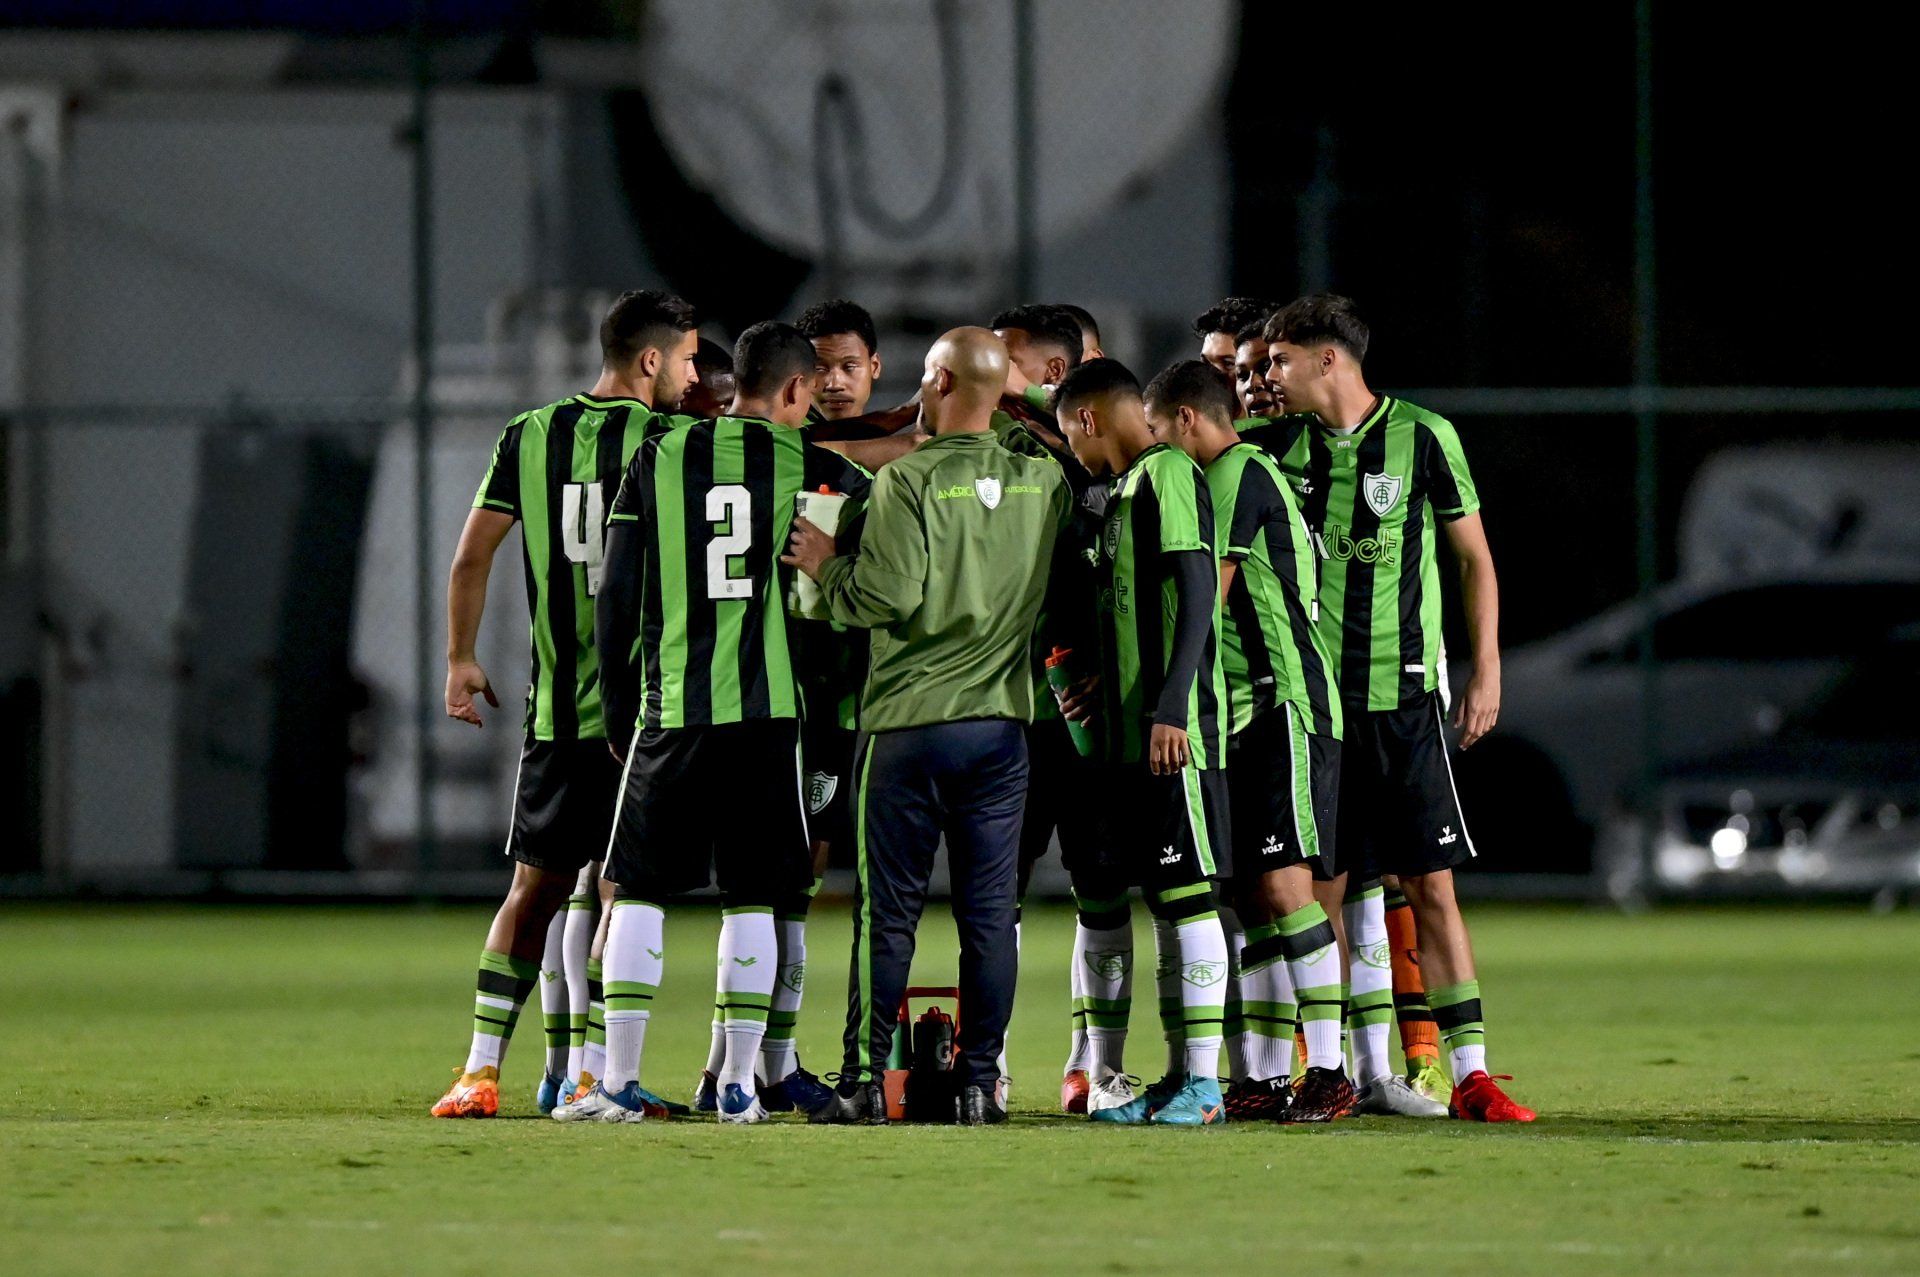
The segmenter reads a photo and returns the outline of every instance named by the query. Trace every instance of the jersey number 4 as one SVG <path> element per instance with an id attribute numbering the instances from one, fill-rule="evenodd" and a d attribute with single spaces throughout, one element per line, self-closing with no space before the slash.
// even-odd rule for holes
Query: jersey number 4
<path id="1" fill-rule="evenodd" d="M 706 559 L 708 598 L 713 600 L 744 599 L 752 595 L 755 586 L 751 576 L 734 576 L 731 571 L 733 559 L 748 553 L 752 537 L 751 493 L 744 485 L 731 484 L 717 486 L 708 490 L 705 500 L 705 517 L 714 527 L 714 536 L 708 545 Z"/>
<path id="2" fill-rule="evenodd" d="M 561 526 L 563 551 L 570 562 L 584 565 L 588 597 L 596 595 L 602 576 L 605 527 L 605 500 L 601 484 L 566 484 L 562 490 L 562 513 Z"/>

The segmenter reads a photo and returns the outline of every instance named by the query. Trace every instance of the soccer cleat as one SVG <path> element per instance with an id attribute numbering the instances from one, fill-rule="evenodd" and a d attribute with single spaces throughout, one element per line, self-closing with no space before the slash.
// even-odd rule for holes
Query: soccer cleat
<path id="1" fill-rule="evenodd" d="M 718 1090 L 717 1077 L 714 1073 L 703 1070 L 697 1085 L 693 1107 L 695 1111 L 705 1113 L 718 1111 Z"/>
<path id="2" fill-rule="evenodd" d="M 1123 1073 L 1109 1071 L 1090 1087 L 1086 1102 L 1087 1115 L 1091 1118 L 1101 1111 L 1123 1107 L 1134 1101 L 1137 1078 Z"/>
<path id="3" fill-rule="evenodd" d="M 1425 1098 L 1444 1105 L 1450 1096 L 1451 1088 L 1436 1061 L 1428 1059 L 1418 1068 L 1410 1072 L 1408 1080 L 1413 1089 Z"/>
<path id="4" fill-rule="evenodd" d="M 968 1085 L 958 1101 L 957 1119 L 961 1125 L 976 1126 L 997 1124 L 1007 1121 L 1007 1111 L 998 1101 L 997 1096 L 989 1093 L 987 1089 L 976 1085 Z"/>
<path id="5" fill-rule="evenodd" d="M 759 1093 L 762 1104 L 769 1113 L 798 1111 L 810 1114 L 834 1103 L 834 1092 L 820 1081 L 818 1077 L 801 1067 L 796 1067 L 787 1077 L 778 1082 L 760 1086 Z"/>
<path id="6" fill-rule="evenodd" d="M 729 1083 L 722 1090 L 718 1101 L 717 1117 L 720 1122 L 739 1124 L 754 1124 L 769 1121 L 769 1114 L 756 1093 L 749 1092 L 738 1083 Z"/>
<path id="7" fill-rule="evenodd" d="M 609 1093 L 602 1084 L 596 1083 L 586 1095 L 553 1110 L 550 1115 L 555 1121 L 568 1122 L 595 1121 L 613 1123 L 635 1123 L 643 1121 L 647 1116 L 645 1099 L 637 1082 L 630 1082 L 617 1093 Z"/>
<path id="8" fill-rule="evenodd" d="M 1489 1122 L 1533 1122 L 1537 1116 L 1535 1111 L 1515 1103 L 1496 1085 L 1496 1078 L 1481 1070 L 1472 1073 L 1454 1088 L 1448 1110 L 1452 1117 L 1462 1120 Z M 1511 1075 L 1497 1075 L 1498 1080 L 1511 1080 Z"/>
<path id="9" fill-rule="evenodd" d="M 1267 1120 L 1282 1120 L 1293 1097 L 1289 1079 L 1276 1077 L 1271 1079 L 1247 1079 L 1233 1083 L 1225 1095 L 1225 1111 L 1228 1119 L 1235 1122 Z"/>
<path id="10" fill-rule="evenodd" d="M 1175 1096 L 1186 1083 L 1185 1075 L 1168 1074 L 1126 1102 L 1114 1107 L 1104 1107 L 1089 1113 L 1091 1120 L 1121 1124 L 1139 1124 L 1148 1121 L 1156 1110 Z"/>
<path id="11" fill-rule="evenodd" d="M 1442 1118 L 1448 1115 L 1447 1106 L 1429 1099 L 1418 1091 L 1405 1079 L 1398 1076 L 1382 1076 L 1358 1088 L 1353 1111 L 1357 1114 L 1388 1115 L 1418 1118 Z"/>
<path id="12" fill-rule="evenodd" d="M 583 1098 L 594 1089 L 597 1079 L 592 1075 L 583 1071 L 565 1103 L 573 1103 Z"/>
<path id="13" fill-rule="evenodd" d="M 1354 1088 L 1341 1070 L 1309 1067 L 1294 1086 L 1292 1101 L 1284 1115 L 1277 1120 L 1288 1123 L 1326 1123 L 1346 1116 L 1353 1111 L 1355 1100 Z"/>
<path id="14" fill-rule="evenodd" d="M 489 1065 L 473 1074 L 461 1072 L 446 1094 L 431 1109 L 432 1116 L 439 1118 L 492 1118 L 498 1112 L 498 1069 Z"/>
<path id="15" fill-rule="evenodd" d="M 889 1122 L 886 1099 L 882 1086 L 876 1082 L 860 1083 L 841 1078 L 832 1094 L 833 1102 L 819 1110 L 809 1112 L 809 1124 L 854 1124 L 883 1125 Z"/>
<path id="16" fill-rule="evenodd" d="M 1064 1113 L 1075 1115 L 1084 1115 L 1088 1110 L 1090 1085 L 1088 1075 L 1085 1070 L 1073 1070 L 1064 1075 L 1061 1085 L 1061 1108 Z"/>
<path id="17" fill-rule="evenodd" d="M 1225 1107 L 1217 1078 L 1189 1074 L 1175 1093 L 1152 1111 L 1148 1120 L 1150 1124 L 1181 1126 L 1217 1125 L 1226 1121 Z"/>
<path id="18" fill-rule="evenodd" d="M 564 1078 L 553 1074 L 545 1074 L 536 1088 L 535 1104 L 538 1112 L 545 1116 L 571 1096 L 573 1088 L 569 1086 Z"/>
<path id="19" fill-rule="evenodd" d="M 688 1116 L 691 1112 L 688 1106 L 668 1100 L 636 1084 L 632 1087 L 648 1118 L 657 1119 Z"/>

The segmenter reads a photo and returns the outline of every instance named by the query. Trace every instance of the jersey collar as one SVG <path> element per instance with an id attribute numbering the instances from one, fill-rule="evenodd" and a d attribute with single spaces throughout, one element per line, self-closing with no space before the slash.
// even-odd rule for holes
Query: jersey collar
<path id="1" fill-rule="evenodd" d="M 1391 396 L 1383 394 L 1378 397 L 1378 402 L 1362 423 L 1351 432 L 1343 434 L 1335 431 L 1316 416 L 1315 423 L 1318 429 L 1327 437 L 1357 440 L 1366 435 L 1371 428 L 1387 416 L 1393 401 Z"/>
<path id="2" fill-rule="evenodd" d="M 647 412 L 653 412 L 651 406 L 641 399 L 629 397 L 600 397 L 587 392 L 582 392 L 575 395 L 575 400 L 589 407 L 599 408 L 622 407 L 620 406 L 637 407 Z"/>

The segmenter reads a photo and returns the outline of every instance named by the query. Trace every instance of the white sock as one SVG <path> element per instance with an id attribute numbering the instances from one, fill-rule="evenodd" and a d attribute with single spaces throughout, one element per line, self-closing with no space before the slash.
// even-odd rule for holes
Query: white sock
<path id="1" fill-rule="evenodd" d="M 1255 970 L 1241 972 L 1241 989 L 1246 1030 L 1246 1076 L 1258 1080 L 1291 1078 L 1295 1056 L 1295 1036 L 1298 1020 L 1291 978 L 1285 958 L 1276 958 Z"/>
<path id="2" fill-rule="evenodd" d="M 805 915 L 780 917 L 775 921 L 777 964 L 766 1033 L 760 1047 L 763 1080 L 769 1085 L 782 1081 L 797 1068 L 797 1054 L 794 1037 L 802 1001 L 806 968 Z"/>
<path id="3" fill-rule="evenodd" d="M 1091 1067 L 1092 1054 L 1089 1042 L 1087 1010 L 1085 1000 L 1087 992 L 1082 970 L 1086 959 L 1085 942 L 1087 931 L 1077 923 L 1070 965 L 1071 1029 L 1070 1052 L 1063 1070 L 1063 1076 L 1078 1071 L 1088 1071 Z"/>
<path id="4" fill-rule="evenodd" d="M 749 1093 L 755 1092 L 755 1070 L 771 1004 L 779 951 L 771 907 L 748 906 L 724 909 L 718 951 L 726 1039 L 724 1058 L 719 1076 L 720 1087 L 737 1084 Z"/>
<path id="5" fill-rule="evenodd" d="M 1361 1085 L 1397 1072 L 1389 1057 L 1388 1038 L 1394 1024 L 1391 962 L 1386 930 L 1384 896 L 1377 885 L 1357 899 L 1346 902 L 1343 909 L 1349 951 L 1350 987 L 1348 1010 L 1349 1044 L 1353 1059 L 1352 1081 Z"/>
<path id="6" fill-rule="evenodd" d="M 716 986 L 710 1035 L 709 1051 L 704 1068 L 706 1072 L 717 1077 L 724 1063 L 726 1044 L 723 1000 L 724 992 L 719 982 L 725 975 L 716 968 Z"/>
<path id="7" fill-rule="evenodd" d="M 607 1048 L 603 1087 L 611 1094 L 638 1080 L 652 999 L 657 991 L 663 969 L 664 913 L 657 905 L 633 899 L 615 899 L 603 965 Z"/>
<path id="8" fill-rule="evenodd" d="M 1156 955 L 1156 992 L 1166 1054 L 1165 1073 L 1176 1076 L 1184 1071 L 1186 1058 L 1184 1016 L 1180 965 L 1181 961 L 1174 925 L 1155 917 L 1153 924 Z"/>
<path id="9" fill-rule="evenodd" d="M 1307 1067 L 1340 1070 L 1344 1064 L 1341 1048 L 1341 954 L 1328 929 L 1321 933 L 1326 941 L 1302 956 L 1287 960 L 1307 1050 Z M 1295 937 L 1310 924 L 1326 924 L 1325 915 L 1318 904 L 1311 904 L 1282 920 L 1283 931 Z"/>
<path id="10" fill-rule="evenodd" d="M 588 972 L 591 944 L 597 921 L 594 898 L 590 884 L 586 889 L 577 888 L 564 910 L 562 953 L 568 1004 L 569 1040 L 564 1076 L 572 1082 L 580 1077 L 585 1065 L 587 1024 L 590 1010 L 590 994 Z"/>
<path id="11" fill-rule="evenodd" d="M 1173 928 L 1185 1034 L 1182 1067 L 1187 1075 L 1209 1078 L 1218 1076 L 1226 988 L 1227 944 L 1218 914 L 1211 913 L 1182 922 Z"/>
<path id="12" fill-rule="evenodd" d="M 1111 1072 L 1124 1072 L 1124 1054 L 1131 1008 L 1131 994 L 1134 959 L 1134 935 L 1129 913 L 1123 925 L 1108 929 L 1092 929 L 1077 923 L 1075 943 L 1076 975 L 1086 1009 L 1087 1065 L 1091 1080 L 1097 1080 Z"/>
<path id="13" fill-rule="evenodd" d="M 564 940 L 567 909 L 562 907 L 550 921 L 544 944 L 539 983 L 545 1050 L 545 1072 L 550 1075 L 564 1075 L 567 1063 L 570 1030 L 568 990 L 565 977 Z"/>
<path id="14" fill-rule="evenodd" d="M 1452 1079 L 1457 1083 L 1477 1071 L 1486 1071 L 1486 1055 L 1484 1042 L 1452 1048 L 1449 1052 L 1449 1061 Z"/>
<path id="15" fill-rule="evenodd" d="M 1221 910 L 1220 917 L 1226 944 L 1227 962 L 1224 1019 L 1224 1045 L 1227 1064 L 1227 1076 L 1232 1082 L 1248 1078 L 1246 1059 L 1242 977 L 1240 959 L 1246 938 L 1235 914 L 1228 910 Z"/>

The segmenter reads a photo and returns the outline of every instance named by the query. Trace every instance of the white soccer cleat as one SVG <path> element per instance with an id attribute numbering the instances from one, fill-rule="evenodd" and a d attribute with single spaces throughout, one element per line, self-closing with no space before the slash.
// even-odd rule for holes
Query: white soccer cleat
<path id="1" fill-rule="evenodd" d="M 1134 1079 L 1123 1073 L 1108 1071 L 1089 1088 L 1086 1105 L 1087 1115 L 1106 1109 L 1124 1107 L 1135 1099 Z"/>
<path id="2" fill-rule="evenodd" d="M 554 1120 L 564 1122 L 579 1122 L 594 1121 L 614 1123 L 636 1123 L 645 1120 L 644 1109 L 635 1098 L 631 1105 L 610 1094 L 597 1083 L 594 1088 L 582 1096 L 552 1109 L 551 1116 Z M 638 1085 L 630 1083 L 626 1091 L 632 1092 Z"/>
<path id="3" fill-rule="evenodd" d="M 753 1124 L 769 1121 L 769 1114 L 756 1093 L 749 1092 L 737 1083 L 729 1083 L 722 1089 L 716 1114 L 719 1121 L 737 1124 Z"/>
<path id="4" fill-rule="evenodd" d="M 1404 1078 L 1394 1074 L 1376 1078 L 1358 1089 L 1353 1113 L 1358 1114 L 1387 1115 L 1419 1118 L 1444 1118 L 1448 1116 L 1447 1106 L 1422 1095 Z"/>

